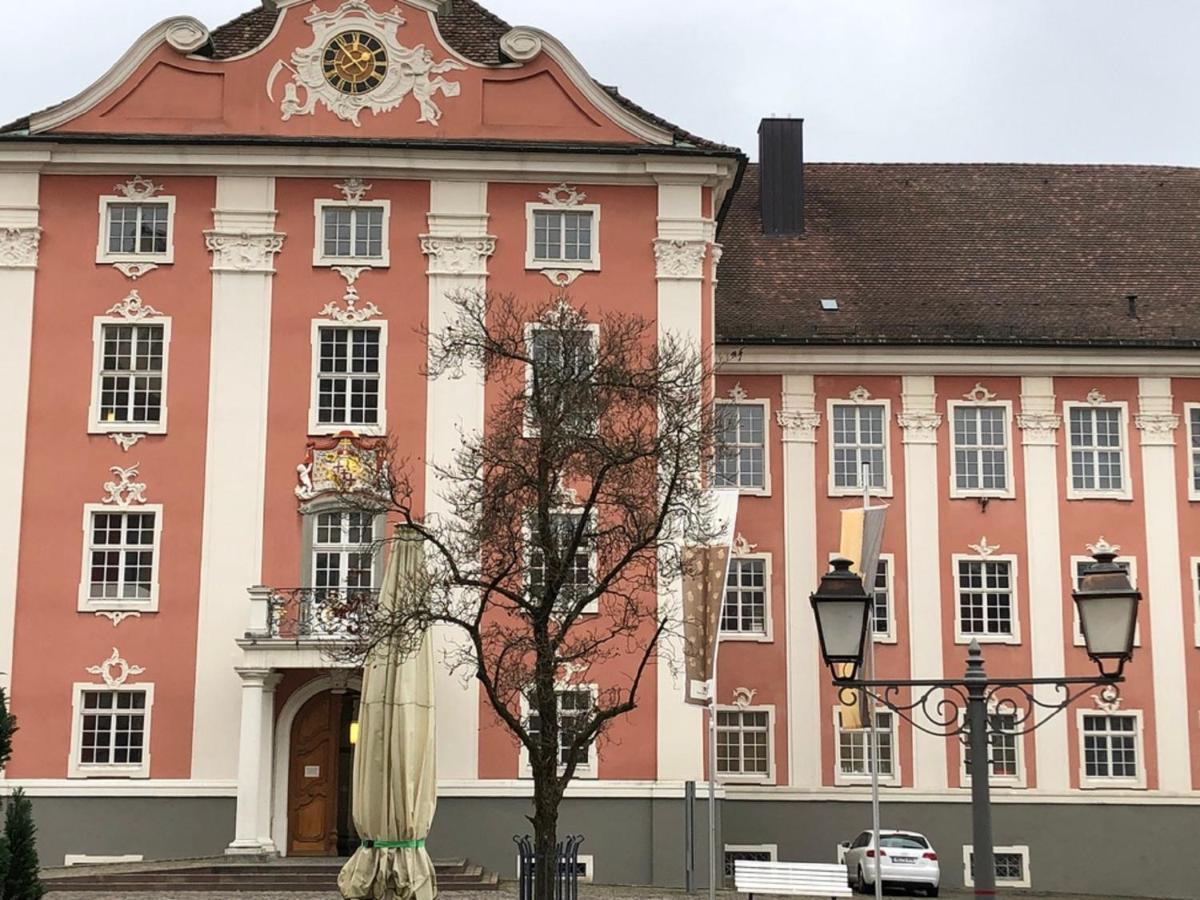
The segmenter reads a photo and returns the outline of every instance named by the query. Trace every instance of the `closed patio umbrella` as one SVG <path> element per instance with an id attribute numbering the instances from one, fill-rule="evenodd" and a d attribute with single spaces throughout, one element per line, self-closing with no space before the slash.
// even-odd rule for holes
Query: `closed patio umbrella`
<path id="1" fill-rule="evenodd" d="M 416 654 L 402 658 L 398 649 L 383 642 L 371 650 L 364 666 L 359 716 L 359 737 L 354 749 L 352 820 L 363 843 L 339 873 L 338 888 L 346 900 L 433 900 L 437 893 L 434 867 L 424 846 L 436 809 L 435 722 L 432 638 L 427 631 Z M 379 599 L 380 605 L 394 607 L 401 595 L 401 586 L 419 573 L 423 557 L 422 542 L 412 531 L 397 527 Z"/>

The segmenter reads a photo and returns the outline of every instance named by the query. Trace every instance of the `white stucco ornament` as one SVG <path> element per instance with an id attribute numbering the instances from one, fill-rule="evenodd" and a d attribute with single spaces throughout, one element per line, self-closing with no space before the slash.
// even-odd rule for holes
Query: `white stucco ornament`
<path id="1" fill-rule="evenodd" d="M 105 684 L 111 687 L 120 687 L 130 675 L 139 675 L 145 672 L 144 666 L 131 665 L 120 655 L 118 648 L 113 647 L 111 656 L 98 665 L 87 667 L 85 671 L 91 674 L 99 676 Z"/>
<path id="2" fill-rule="evenodd" d="M 333 12 L 322 11 L 314 5 L 305 21 L 313 28 L 314 39 L 311 45 L 293 51 L 290 61 L 279 60 L 268 75 L 267 94 L 273 103 L 276 99 L 276 84 L 285 69 L 292 77 L 283 84 L 280 111 L 284 122 L 294 117 L 312 115 L 319 103 L 342 120 L 361 127 L 360 114 L 366 109 L 377 115 L 395 110 L 411 94 L 421 110 L 417 121 L 437 127 L 443 112 L 434 99 L 439 93 L 447 98 L 458 97 L 462 86 L 442 76 L 452 70 L 465 70 L 468 66 L 450 57 L 437 62 L 423 43 L 410 48 L 401 43 L 397 30 L 406 23 L 398 5 L 388 12 L 378 13 L 364 0 L 347 0 Z M 356 85 L 357 93 L 342 92 L 327 79 L 324 66 L 327 49 L 336 38 L 347 32 L 360 33 L 378 41 L 386 57 L 386 69 L 380 73 L 377 83 L 364 82 Z"/>

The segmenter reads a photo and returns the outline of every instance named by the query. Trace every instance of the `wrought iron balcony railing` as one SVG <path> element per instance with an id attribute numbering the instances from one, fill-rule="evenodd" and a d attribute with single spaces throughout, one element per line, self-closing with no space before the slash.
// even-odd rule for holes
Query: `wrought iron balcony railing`
<path id="1" fill-rule="evenodd" d="M 256 587 L 250 589 L 252 609 L 249 637 L 263 637 L 286 640 L 315 639 L 352 639 L 362 631 L 378 601 L 378 590 L 355 588 L 280 588 Z"/>

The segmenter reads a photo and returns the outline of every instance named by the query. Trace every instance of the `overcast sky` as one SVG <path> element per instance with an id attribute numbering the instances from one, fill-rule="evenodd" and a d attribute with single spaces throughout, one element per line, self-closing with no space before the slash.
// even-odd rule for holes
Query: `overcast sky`
<path id="1" fill-rule="evenodd" d="M 630 98 L 698 134 L 755 152 L 757 120 L 766 115 L 791 115 L 806 118 L 806 155 L 811 160 L 925 161 L 1130 162 L 1200 165 L 1200 3 L 1195 0 L 503 0 L 484 0 L 491 10 L 511 23 L 538 26 L 560 38 L 599 81 L 618 85 Z M 4 27 L 0 32 L 0 117 L 4 122 L 67 98 L 105 71 L 145 29 L 166 16 L 190 13 L 212 28 L 253 7 L 259 0 L 5 0 Z"/>

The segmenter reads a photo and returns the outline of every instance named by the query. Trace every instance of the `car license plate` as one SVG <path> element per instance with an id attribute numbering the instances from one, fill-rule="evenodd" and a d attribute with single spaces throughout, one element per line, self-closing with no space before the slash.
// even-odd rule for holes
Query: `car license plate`
<path id="1" fill-rule="evenodd" d="M 905 864 L 915 864 L 916 859 L 911 857 L 901 857 L 897 856 L 893 857 L 893 861 L 898 863 Z"/>

